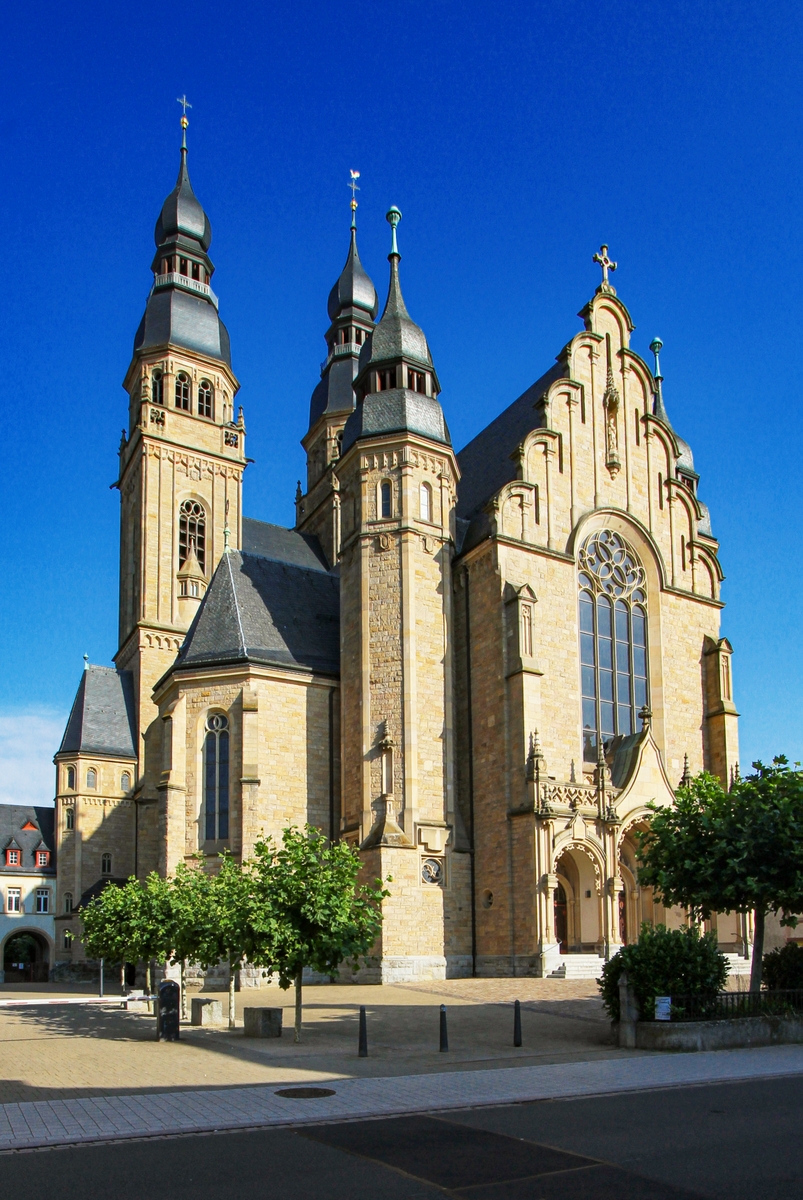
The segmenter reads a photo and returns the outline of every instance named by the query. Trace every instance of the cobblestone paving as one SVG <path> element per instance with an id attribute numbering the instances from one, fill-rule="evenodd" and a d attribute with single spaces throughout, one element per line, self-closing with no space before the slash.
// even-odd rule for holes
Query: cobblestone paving
<path id="1" fill-rule="evenodd" d="M 492 979 L 459 979 L 405 983 L 396 986 L 403 989 L 476 1004 L 511 1004 L 517 999 L 531 1010 L 581 1019 L 606 1020 L 596 980 L 557 980 L 523 977 Z"/>
<path id="2" fill-rule="evenodd" d="M 41 1146 L 263 1126 L 289 1125 L 462 1108 L 712 1082 L 803 1073 L 803 1046 L 787 1046 L 714 1053 L 651 1055 L 616 1061 L 600 1061 L 509 1069 L 337 1081 L 330 1096 L 310 1099 L 280 1097 L 274 1086 L 214 1090 L 200 1089 L 144 1096 L 126 1095 L 0 1105 L 0 1151 L 26 1149 Z"/>
<path id="3" fill-rule="evenodd" d="M 0 1102 L 62 1099 L 130 1092 L 163 1092 L 174 1088 L 223 1087 L 286 1082 L 309 1082 L 354 1076 L 383 1076 L 471 1070 L 475 1068 L 620 1057 L 626 1053 L 611 1045 L 607 1022 L 554 1018 L 527 999 L 537 993 L 529 980 L 526 989 L 512 988 L 525 1002 L 523 1018 L 524 1046 L 515 1050 L 512 1044 L 512 1009 L 498 981 L 463 981 L 463 996 L 450 989 L 451 984 L 428 985 L 438 992 L 409 987 L 305 987 L 304 1034 L 302 1045 L 294 1045 L 288 1031 L 292 1023 L 291 995 L 276 988 L 245 990 L 236 996 L 239 1018 L 244 1006 L 283 1005 L 286 1034 L 279 1040 L 244 1039 L 240 1018 L 237 1030 L 183 1027 L 179 1043 L 156 1043 L 154 1017 L 110 1007 L 70 1005 L 0 1009 Z M 360 1004 L 367 1007 L 370 1057 L 357 1059 L 357 1019 Z M 438 1018 L 441 1001 L 448 1005 L 450 1055 L 438 1053 Z M 27 992 L 3 988 L 1 998 L 51 998 L 59 993 L 45 987 Z M 546 1009 L 596 1000 L 544 1000 Z M 559 986 L 555 996 L 576 995 L 576 984 Z M 474 983 L 494 984 L 486 996 Z"/>

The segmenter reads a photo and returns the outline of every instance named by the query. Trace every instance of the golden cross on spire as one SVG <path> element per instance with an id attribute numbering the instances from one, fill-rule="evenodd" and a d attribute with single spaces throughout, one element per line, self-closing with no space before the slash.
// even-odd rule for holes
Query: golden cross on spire
<path id="1" fill-rule="evenodd" d="M 356 199 L 356 191 L 360 189 L 356 181 L 361 176 L 359 171 L 350 170 L 350 181 L 348 186 L 352 192 L 352 198 L 350 204 L 352 215 L 352 229 L 356 228 L 356 210 L 358 206 Z"/>
<path id="2" fill-rule="evenodd" d="M 600 252 L 594 254 L 592 261 L 600 265 L 602 272 L 602 276 L 601 291 L 614 291 L 610 283 L 609 284 L 608 272 L 617 270 L 617 263 L 611 260 L 608 255 L 608 246 L 604 244 L 600 248 Z"/>

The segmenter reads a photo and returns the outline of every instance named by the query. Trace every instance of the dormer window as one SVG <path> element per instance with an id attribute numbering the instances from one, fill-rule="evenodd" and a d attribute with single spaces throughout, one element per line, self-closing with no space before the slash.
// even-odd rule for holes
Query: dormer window
<path id="1" fill-rule="evenodd" d="M 198 393 L 198 415 L 212 419 L 214 415 L 214 390 L 212 384 L 207 380 L 202 380 L 199 386 Z"/>
<path id="2" fill-rule="evenodd" d="M 152 383 L 151 387 L 152 397 L 152 403 L 162 405 L 164 401 L 164 383 L 163 372 L 159 369 L 155 369 L 152 374 Z"/>
<path id="3" fill-rule="evenodd" d="M 679 480 L 693 495 L 695 491 L 695 484 L 693 479 L 689 476 L 683 474 L 679 474 L 678 477 Z"/>
<path id="4" fill-rule="evenodd" d="M 50 852 L 46 850 L 37 850 L 36 855 L 36 865 L 40 868 L 45 868 L 49 866 L 50 856 Z"/>
<path id="5" fill-rule="evenodd" d="M 390 368 L 377 372 L 377 391 L 382 391 L 396 388 L 396 368 Z"/>
<path id="6" fill-rule="evenodd" d="M 189 377 L 185 372 L 181 372 L 176 376 L 175 391 L 175 408 L 190 412 L 191 410 L 191 382 Z"/>
<path id="7" fill-rule="evenodd" d="M 7 848 L 5 852 L 6 856 L 6 866 L 13 867 L 19 867 L 21 864 L 21 851 L 16 848 Z"/>
<path id="8" fill-rule="evenodd" d="M 426 394 L 426 377 L 425 373 L 412 369 L 408 369 L 408 386 L 410 390 L 417 392 L 421 394 Z"/>

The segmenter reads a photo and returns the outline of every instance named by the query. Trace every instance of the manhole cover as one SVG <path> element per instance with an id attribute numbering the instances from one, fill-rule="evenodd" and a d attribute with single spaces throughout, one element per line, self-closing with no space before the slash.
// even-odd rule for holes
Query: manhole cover
<path id="1" fill-rule="evenodd" d="M 321 1098 L 331 1096 L 336 1093 L 333 1089 L 317 1087 L 297 1087 L 277 1090 L 275 1094 L 285 1098 L 302 1099 Z"/>

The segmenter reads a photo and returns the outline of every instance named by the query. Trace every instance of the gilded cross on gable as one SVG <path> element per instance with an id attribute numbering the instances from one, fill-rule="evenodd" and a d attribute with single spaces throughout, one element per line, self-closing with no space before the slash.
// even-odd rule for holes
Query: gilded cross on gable
<path id="1" fill-rule="evenodd" d="M 600 265 L 602 272 L 602 276 L 601 291 L 614 291 L 609 281 L 608 274 L 609 270 L 614 272 L 617 268 L 617 263 L 611 260 L 608 255 L 608 246 L 604 244 L 600 248 L 600 252 L 594 254 L 592 261 Z"/>

